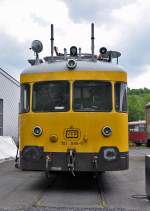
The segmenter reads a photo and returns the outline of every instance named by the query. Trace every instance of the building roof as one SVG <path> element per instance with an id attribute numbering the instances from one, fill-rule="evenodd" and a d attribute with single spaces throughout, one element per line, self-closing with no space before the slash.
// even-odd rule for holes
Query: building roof
<path id="1" fill-rule="evenodd" d="M 17 86 L 19 87 L 20 85 L 19 81 L 18 81 L 5 71 L 1 68 L 0 69 L 0 74 L 2 75 L 13 83 Z"/>
<path id="2" fill-rule="evenodd" d="M 111 63 L 106 62 L 102 62 L 96 61 L 97 62 L 85 61 L 77 61 L 77 67 L 73 70 L 76 71 L 96 71 L 108 71 L 125 72 L 124 68 L 118 65 Z M 56 62 L 48 63 L 44 63 L 36 65 L 34 65 L 23 71 L 22 74 L 38 73 L 43 72 L 64 72 L 68 69 L 66 65 L 67 61 L 58 61 Z"/>

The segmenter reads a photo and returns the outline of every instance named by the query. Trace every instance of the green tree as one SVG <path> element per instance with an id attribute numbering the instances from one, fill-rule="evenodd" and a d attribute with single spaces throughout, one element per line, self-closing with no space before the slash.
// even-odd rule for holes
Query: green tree
<path id="1" fill-rule="evenodd" d="M 129 121 L 136 121 L 145 119 L 145 106 L 149 101 L 150 103 L 150 89 L 144 88 L 143 90 L 142 88 L 138 89 L 132 89 L 128 88 L 128 105 L 129 117 Z"/>

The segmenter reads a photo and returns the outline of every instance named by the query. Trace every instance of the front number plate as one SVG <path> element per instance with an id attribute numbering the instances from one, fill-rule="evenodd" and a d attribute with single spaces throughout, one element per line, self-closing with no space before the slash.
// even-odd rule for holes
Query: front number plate
<path id="1" fill-rule="evenodd" d="M 64 132 L 65 139 L 69 140 L 67 139 L 69 139 L 73 140 L 72 139 L 78 140 L 80 137 L 80 130 L 75 128 L 76 129 L 65 129 L 65 134 Z"/>

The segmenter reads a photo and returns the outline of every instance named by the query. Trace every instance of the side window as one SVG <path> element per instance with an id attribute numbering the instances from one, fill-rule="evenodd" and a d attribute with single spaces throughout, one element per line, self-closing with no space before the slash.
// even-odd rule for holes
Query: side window
<path id="1" fill-rule="evenodd" d="M 139 130 L 140 132 L 144 132 L 145 130 L 145 125 L 144 124 L 140 124 L 139 126 Z"/>
<path id="2" fill-rule="evenodd" d="M 127 84 L 122 82 L 116 82 L 115 85 L 115 110 L 118 112 L 127 112 Z"/>
<path id="3" fill-rule="evenodd" d="M 24 113 L 29 112 L 30 108 L 30 88 L 29 84 L 25 84 L 21 85 L 21 91 L 20 106 L 20 113 Z"/>

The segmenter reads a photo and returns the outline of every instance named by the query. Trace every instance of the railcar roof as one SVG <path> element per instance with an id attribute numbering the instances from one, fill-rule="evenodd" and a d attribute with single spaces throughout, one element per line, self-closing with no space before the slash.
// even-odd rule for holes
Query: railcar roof
<path id="1" fill-rule="evenodd" d="M 118 65 L 112 63 L 96 61 L 95 62 L 89 61 L 77 61 L 77 67 L 73 70 L 69 70 L 70 71 L 93 71 L 108 71 L 125 72 L 125 69 L 122 67 Z M 37 65 L 32 66 L 26 69 L 21 73 L 23 74 L 37 73 L 46 72 L 63 72 L 67 71 L 68 69 L 66 65 L 67 61 L 58 61 L 56 62 L 48 63 L 44 63 Z"/>

